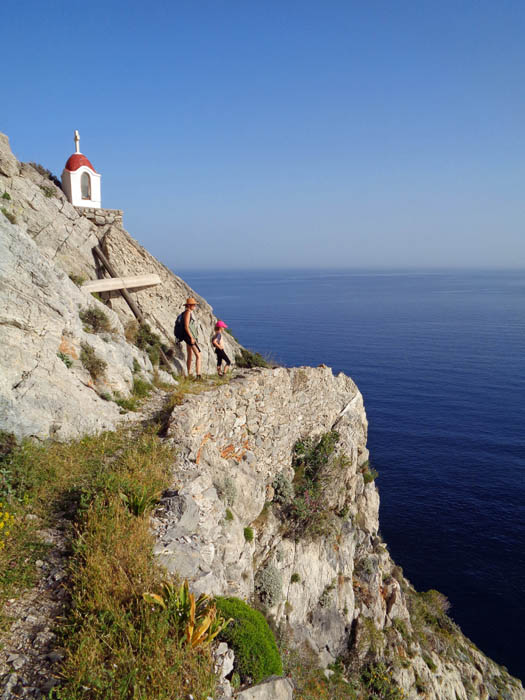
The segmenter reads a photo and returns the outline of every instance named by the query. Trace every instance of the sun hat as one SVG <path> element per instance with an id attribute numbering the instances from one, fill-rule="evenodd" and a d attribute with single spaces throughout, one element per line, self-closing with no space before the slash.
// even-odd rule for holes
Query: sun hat
<path id="1" fill-rule="evenodd" d="M 215 328 L 228 328 L 228 327 L 222 320 L 218 320 L 216 324 L 215 323 Z"/>
<path id="2" fill-rule="evenodd" d="M 185 306 L 194 305 L 198 305 L 198 303 L 193 297 L 189 297 L 186 301 Z"/>

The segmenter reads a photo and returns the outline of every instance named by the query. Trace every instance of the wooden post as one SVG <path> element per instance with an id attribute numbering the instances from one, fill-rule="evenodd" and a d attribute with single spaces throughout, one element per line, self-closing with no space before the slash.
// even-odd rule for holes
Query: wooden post
<path id="1" fill-rule="evenodd" d="M 142 313 L 132 299 L 126 288 L 121 288 L 120 292 L 140 324 L 145 323 L 145 319 Z M 95 256 L 106 269 L 110 276 L 115 278 L 119 276 L 104 254 L 99 246 L 94 246 L 93 252 Z M 171 365 L 162 348 L 159 348 L 160 357 L 165 365 L 171 370 Z"/>

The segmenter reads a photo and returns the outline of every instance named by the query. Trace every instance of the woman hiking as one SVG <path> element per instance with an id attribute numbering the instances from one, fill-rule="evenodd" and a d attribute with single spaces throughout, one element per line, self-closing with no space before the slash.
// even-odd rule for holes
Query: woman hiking
<path id="1" fill-rule="evenodd" d="M 189 297 L 185 304 L 185 310 L 183 316 L 183 325 L 184 329 L 183 338 L 187 345 L 187 371 L 188 377 L 191 377 L 191 373 L 192 357 L 194 356 L 196 361 L 195 364 L 196 378 L 201 379 L 201 352 L 196 340 L 196 330 L 193 320 L 192 313 L 195 309 L 197 305 L 197 301 L 193 297 Z"/>

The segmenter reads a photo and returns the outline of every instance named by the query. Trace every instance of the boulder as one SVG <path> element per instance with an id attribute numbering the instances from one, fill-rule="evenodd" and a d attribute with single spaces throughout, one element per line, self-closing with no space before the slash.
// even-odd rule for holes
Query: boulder
<path id="1" fill-rule="evenodd" d="M 255 686 L 244 690 L 236 695 L 237 700 L 292 700 L 293 696 L 293 686 L 290 680 L 286 678 L 282 678 L 272 677 Z"/>

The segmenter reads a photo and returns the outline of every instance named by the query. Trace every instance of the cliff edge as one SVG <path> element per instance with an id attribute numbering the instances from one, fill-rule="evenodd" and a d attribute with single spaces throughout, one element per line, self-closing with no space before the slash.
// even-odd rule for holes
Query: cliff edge
<path id="1" fill-rule="evenodd" d="M 168 571 L 189 580 L 194 592 L 241 597 L 264 611 L 277 633 L 282 650 L 299 650 L 330 675 L 335 667 L 350 684 L 368 669 L 388 668 L 389 682 L 401 698 L 439 700 L 525 700 L 522 685 L 475 647 L 447 615 L 447 601 L 438 591 L 417 592 L 392 559 L 379 533 L 379 497 L 367 450 L 367 419 L 361 394 L 351 378 L 322 367 L 238 370 L 229 382 L 199 394 L 187 395 L 171 409 L 162 438 L 176 448 L 169 489 L 164 493 L 151 521 L 157 559 Z M 18 162 L 9 149 L 8 138 L 0 134 L 0 334 L 3 350 L 0 360 L 0 428 L 19 437 L 65 440 L 116 428 L 123 421 L 122 406 L 136 391 L 137 378 L 160 383 L 167 392 L 185 363 L 180 348 L 172 344 L 172 325 L 187 296 L 199 296 L 137 243 L 117 222 L 89 220 L 68 203 L 61 191 L 39 168 Z M 163 284 L 136 293 L 134 299 L 149 326 L 141 328 L 121 297 L 103 303 L 81 288 L 81 279 L 95 279 L 100 273 L 91 250 L 100 245 L 120 275 L 157 273 Z M 210 306 L 202 299 L 197 318 L 199 337 L 209 339 L 216 319 Z M 213 372 L 216 366 L 210 345 L 206 342 L 203 372 Z M 170 354 L 172 374 L 158 366 L 159 349 Z M 228 336 L 226 349 L 233 357 L 240 347 Z M 232 687 L 226 680 L 221 691 L 224 697 L 232 697 Z"/>
<path id="2" fill-rule="evenodd" d="M 157 537 L 156 555 L 165 567 L 192 580 L 195 590 L 252 599 L 267 612 L 288 645 L 314 654 L 322 667 L 339 662 L 350 675 L 373 663 L 386 663 L 407 699 L 426 698 L 434 700 L 463 700 L 525 697 L 522 685 L 489 659 L 470 642 L 447 615 L 447 599 L 435 590 L 418 594 L 389 555 L 387 545 L 379 535 L 379 496 L 368 461 L 366 416 L 361 395 L 354 382 L 343 374 L 334 377 L 329 367 L 253 370 L 239 374 L 228 384 L 212 392 L 190 397 L 172 411 L 168 436 L 178 449 L 172 491 L 166 496 L 153 522 Z"/>

